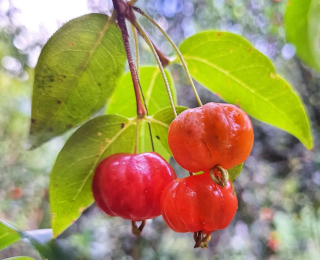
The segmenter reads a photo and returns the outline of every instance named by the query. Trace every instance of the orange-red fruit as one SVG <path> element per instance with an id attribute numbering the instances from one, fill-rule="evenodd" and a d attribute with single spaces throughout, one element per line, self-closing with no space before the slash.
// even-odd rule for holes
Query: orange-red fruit
<path id="1" fill-rule="evenodd" d="M 228 169 L 246 160 L 250 153 L 253 145 L 254 138 L 252 124 L 247 114 L 236 106 L 228 104 L 208 103 L 201 107 L 186 110 L 180 114 L 177 118 L 173 120 L 169 128 L 168 137 L 168 142 L 174 158 L 180 166 L 191 172 L 200 172 L 198 171 L 208 172 L 216 165 L 221 165 L 223 168 Z"/>
<path id="2" fill-rule="evenodd" d="M 196 232 L 201 231 L 205 234 L 209 234 L 216 230 L 226 228 L 232 220 L 237 210 L 237 200 L 236 196 L 233 192 L 232 184 L 228 182 L 227 186 L 222 188 L 211 180 L 209 174 L 204 174 L 191 176 L 183 179 L 177 179 L 171 182 L 164 190 L 161 197 L 161 213 L 165 221 L 170 228 L 177 232 Z"/>
<path id="3" fill-rule="evenodd" d="M 166 185 L 176 178 L 176 174 L 170 165 L 158 154 L 153 152 L 138 154 L 127 154 L 123 153 L 111 155 L 102 161 L 98 166 L 95 172 L 92 187 L 94 199 L 99 208 L 111 216 L 117 216 L 134 221 L 141 221 L 159 216 L 161 214 L 160 205 L 160 199 L 162 192 Z"/>

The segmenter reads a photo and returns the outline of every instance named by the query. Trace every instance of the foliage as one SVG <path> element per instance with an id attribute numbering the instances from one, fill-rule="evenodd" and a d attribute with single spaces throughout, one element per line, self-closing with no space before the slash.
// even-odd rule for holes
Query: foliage
<path id="1" fill-rule="evenodd" d="M 230 182 L 232 182 L 238 177 L 241 172 L 243 167 L 243 163 L 242 163 L 240 164 L 239 164 L 235 166 L 228 170 L 229 178 Z"/>
<path id="2" fill-rule="evenodd" d="M 35 73 L 35 78 L 33 92 L 32 113 L 30 135 L 30 144 L 34 148 L 46 141 L 69 130 L 90 117 L 94 113 L 101 109 L 107 99 L 111 94 L 115 86 L 117 78 L 123 73 L 125 58 L 123 45 L 120 31 L 115 25 L 110 23 L 107 16 L 100 14 L 91 14 L 72 20 L 59 29 L 50 39 L 43 49 L 39 58 Z"/>
<path id="3" fill-rule="evenodd" d="M 20 236 L 18 232 L 15 230 L 9 227 L 2 222 L 0 222 L 0 235 L 1 233 L 0 242 L 0 250 L 19 240 L 20 240 Z"/>
<path id="4" fill-rule="evenodd" d="M 320 7 L 320 2 L 317 0 L 309 0 L 305 1 L 293 0 L 289 0 L 285 16 L 285 20 L 286 36 L 288 41 L 294 43 L 297 49 L 297 55 L 308 65 L 319 73 L 320 73 L 320 48 L 319 44 L 320 38 L 320 23 L 319 19 Z"/>
<path id="5" fill-rule="evenodd" d="M 142 89 L 145 96 L 145 100 L 148 110 L 148 115 L 150 116 L 154 115 L 157 111 L 170 106 L 170 103 L 161 76 L 160 71 L 157 67 L 147 66 L 142 66 L 139 71 L 140 78 L 139 78 Z M 136 114 L 136 104 L 134 92 L 132 84 L 131 74 L 128 72 L 122 77 L 108 103 L 106 111 L 107 114 L 117 114 L 129 117 L 134 117 Z M 152 151 L 152 148 L 148 124 L 145 122 L 140 123 L 139 152 L 143 152 Z M 159 135 L 157 135 L 157 126 L 154 122 L 151 126 L 152 137 L 156 151 L 169 161 L 171 151 L 169 149 L 165 150 L 159 142 L 163 143 L 162 140 L 166 140 L 168 138 L 164 136 L 160 139 Z M 176 105 L 176 91 L 171 73 L 166 70 L 166 73 L 171 90 L 174 102 Z M 170 123 L 174 119 L 172 112 L 168 112 L 172 114 Z"/>
<path id="6" fill-rule="evenodd" d="M 194 35 L 183 42 L 180 49 L 185 58 L 190 70 L 191 75 L 202 84 L 228 102 L 239 106 L 250 115 L 262 121 L 278 127 L 296 136 L 308 149 L 312 149 L 312 142 L 311 131 L 309 121 L 304 108 L 300 99 L 292 89 L 290 84 L 277 75 L 273 66 L 269 59 L 254 48 L 251 44 L 241 37 L 231 33 L 216 31 L 209 31 Z"/>
<path id="7" fill-rule="evenodd" d="M 74 259 L 71 253 L 61 251 L 61 248 L 57 247 L 55 241 L 51 241 L 52 235 L 52 230 L 50 229 L 35 230 L 26 232 L 23 232 L 11 226 L 7 223 L 0 220 L 0 232 L 1 230 L 0 250 L 22 239 L 26 240 L 30 243 L 36 248 L 40 255 L 48 259 L 57 260 Z M 16 259 L 27 260 L 33 258 L 24 257 L 19 258 L 13 258 Z"/>
<path id="8" fill-rule="evenodd" d="M 56 162 L 51 174 L 50 182 L 51 206 L 53 217 L 53 226 L 54 236 L 58 235 L 74 222 L 79 217 L 86 207 L 93 203 L 92 191 L 91 190 L 93 174 L 98 163 L 105 158 L 115 153 L 132 153 L 134 149 L 135 125 L 136 121 L 128 119 L 124 117 L 115 115 L 108 115 L 95 118 L 85 124 L 77 130 L 67 142 L 59 154 Z"/>
<path id="9" fill-rule="evenodd" d="M 4 260 L 34 260 L 34 258 L 27 257 L 21 256 L 17 257 L 7 258 Z"/>

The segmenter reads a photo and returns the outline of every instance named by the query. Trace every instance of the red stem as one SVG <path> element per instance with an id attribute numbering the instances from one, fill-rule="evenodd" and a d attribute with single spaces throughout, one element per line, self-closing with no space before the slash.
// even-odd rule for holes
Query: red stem
<path id="1" fill-rule="evenodd" d="M 138 76 L 135 65 L 133 59 L 129 41 L 129 36 L 125 20 L 126 16 L 129 20 L 135 19 L 135 17 L 132 11 L 131 7 L 121 0 L 113 0 L 114 7 L 117 12 L 117 16 L 118 24 L 120 28 L 128 61 L 129 67 L 131 74 L 133 84 L 136 98 L 137 110 L 137 115 L 139 118 L 143 118 L 146 114 L 146 110 L 144 106 L 143 105 L 140 94 L 140 84 Z"/>

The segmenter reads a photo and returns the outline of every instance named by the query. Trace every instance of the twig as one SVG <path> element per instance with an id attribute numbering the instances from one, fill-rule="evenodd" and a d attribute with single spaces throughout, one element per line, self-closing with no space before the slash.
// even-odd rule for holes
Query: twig
<path id="1" fill-rule="evenodd" d="M 133 13 L 131 8 L 128 4 L 121 0 L 113 0 L 114 7 L 117 12 L 117 16 L 118 24 L 120 28 L 125 48 L 129 66 L 133 83 L 136 98 L 137 110 L 137 115 L 140 119 L 144 117 L 146 113 L 146 111 L 142 103 L 141 97 L 140 94 L 140 84 L 138 76 L 135 65 L 133 59 L 130 47 L 129 38 L 128 32 L 125 20 L 126 17 L 132 24 L 136 19 L 134 13 Z"/>

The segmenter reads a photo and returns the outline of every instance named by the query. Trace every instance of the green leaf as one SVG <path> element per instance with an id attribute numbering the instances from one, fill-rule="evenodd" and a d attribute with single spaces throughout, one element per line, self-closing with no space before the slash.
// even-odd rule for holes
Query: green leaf
<path id="1" fill-rule="evenodd" d="M 320 0 L 290 0 L 288 2 L 287 9 L 285 15 L 285 23 L 286 37 L 288 42 L 292 42 L 296 47 L 297 54 L 301 60 L 319 73 L 320 73 L 320 14 Z"/>
<path id="2" fill-rule="evenodd" d="M 32 244 L 35 248 L 44 258 L 52 260 L 74 260 L 80 258 L 76 257 L 73 251 L 67 251 L 57 244 L 56 240 L 52 240 L 52 229 L 42 229 L 27 231 L 21 231 L 16 228 L 5 222 L 0 220 L 0 250 L 9 245 L 8 243 L 2 243 L 7 241 L 3 239 L 10 237 L 6 234 L 10 233 L 14 235 L 14 239 L 10 239 L 10 244 L 18 241 L 22 239 Z M 19 257 L 17 258 L 8 258 L 11 259 L 33 259 L 26 257 Z"/>
<path id="3" fill-rule="evenodd" d="M 84 209 L 94 202 L 91 188 L 94 171 L 99 162 L 110 155 L 117 153 L 132 153 L 135 145 L 135 139 L 136 119 L 128 119 L 124 117 L 116 115 L 107 115 L 94 118 L 79 128 L 69 139 L 58 155 L 50 177 L 50 190 L 51 210 L 53 215 L 52 224 L 54 235 L 56 237 L 75 221 L 81 214 Z"/>
<path id="4" fill-rule="evenodd" d="M 39 253 L 42 256 L 46 259 L 55 260 L 75 260 L 78 258 L 75 258 L 74 253 L 70 251 L 72 250 L 67 251 L 57 244 L 55 240 L 44 241 L 40 239 L 38 239 L 38 237 L 33 236 L 27 232 L 22 232 L 22 237 L 28 240 L 34 247 Z M 52 237 L 52 231 L 50 228 L 51 234 Z"/>
<path id="5" fill-rule="evenodd" d="M 0 250 L 1 250 L 20 240 L 21 238 L 17 230 L 6 223 L 0 220 Z"/>
<path id="6" fill-rule="evenodd" d="M 70 248 L 64 248 L 61 244 L 57 243 L 57 240 L 52 240 L 52 233 L 53 235 L 52 229 L 37 229 L 39 230 L 25 231 L 26 232 L 19 231 L 22 238 L 30 242 L 43 258 L 53 260 L 73 260 L 80 259 L 76 255 L 75 249 L 70 250 Z"/>
<path id="7" fill-rule="evenodd" d="M 148 117 L 147 120 L 151 123 L 151 127 L 154 135 L 155 135 L 157 140 L 163 145 L 169 154 L 171 154 L 171 151 L 168 144 L 168 130 L 171 123 L 174 119 L 175 117 L 171 108 L 170 106 L 170 108 L 166 108 L 157 112 L 156 114 L 151 117 Z M 179 106 L 177 107 L 176 108 L 177 114 L 179 114 L 188 108 Z"/>
<path id="8" fill-rule="evenodd" d="M 149 115 L 152 115 L 158 111 L 166 107 L 170 106 L 169 99 L 162 78 L 160 71 L 157 67 L 148 66 L 144 67 L 140 67 L 139 74 L 139 78 L 140 82 L 145 98 L 148 110 Z M 116 89 L 111 97 L 106 110 L 106 114 L 116 114 L 125 116 L 130 118 L 136 116 L 136 102 L 134 90 L 130 72 L 127 72 L 121 79 L 117 85 Z M 171 90 L 174 102 L 176 105 L 176 92 L 171 74 L 170 72 L 166 70 L 166 73 Z"/>
<path id="9" fill-rule="evenodd" d="M 19 256 L 17 257 L 7 258 L 3 260 L 34 260 L 36 259 L 24 256 Z"/>
<path id="10" fill-rule="evenodd" d="M 299 97 L 288 83 L 276 74 L 275 69 L 270 60 L 257 50 L 246 40 L 240 36 L 227 32 L 209 31 L 194 35 L 183 42 L 180 48 L 190 70 L 191 75 L 204 86 L 218 95 L 227 102 L 241 106 L 242 109 L 255 118 L 284 130 L 295 136 L 310 150 L 313 145 L 309 120 L 302 103 Z"/>
<path id="11" fill-rule="evenodd" d="M 140 124 L 139 129 L 139 153 L 149 152 L 153 151 L 152 149 L 151 140 L 150 136 L 148 123 L 146 121 L 142 121 Z M 169 161 L 171 156 L 171 153 L 169 153 L 159 140 L 153 129 L 152 125 L 149 126 L 151 126 L 152 138 L 154 144 L 155 152 L 156 152 L 162 156 L 165 160 Z"/>
<path id="12" fill-rule="evenodd" d="M 241 172 L 243 167 L 243 163 L 239 164 L 235 166 L 230 169 L 228 169 L 229 177 L 229 181 L 232 182 L 238 177 Z"/>
<path id="13" fill-rule="evenodd" d="M 152 115 L 161 109 L 169 107 L 170 103 L 160 71 L 158 67 L 150 66 L 146 66 L 144 67 L 140 67 L 139 73 L 141 86 L 145 97 L 149 115 Z M 117 114 L 129 117 L 136 117 L 136 102 L 131 75 L 129 72 L 122 77 L 117 86 L 115 91 L 111 97 L 106 110 L 106 114 Z M 140 125 L 139 130 L 139 151 L 140 153 L 152 151 L 152 147 L 151 142 L 148 125 L 144 120 Z M 167 160 L 169 160 L 171 152 L 170 154 L 163 147 L 152 130 L 155 151 Z M 171 74 L 167 69 L 166 73 L 175 105 L 176 103 L 176 92 Z"/>
<path id="14" fill-rule="evenodd" d="M 116 25 L 110 23 L 107 16 L 102 14 L 90 14 L 72 20 L 60 28 L 49 40 L 41 52 L 35 72 L 35 77 L 33 90 L 31 127 L 29 141 L 33 148 L 38 146 L 52 138 L 65 132 L 87 119 L 94 113 L 101 109 L 112 92 L 116 84 L 117 79 L 123 72 L 126 59 L 120 30 Z"/>

